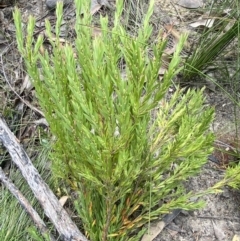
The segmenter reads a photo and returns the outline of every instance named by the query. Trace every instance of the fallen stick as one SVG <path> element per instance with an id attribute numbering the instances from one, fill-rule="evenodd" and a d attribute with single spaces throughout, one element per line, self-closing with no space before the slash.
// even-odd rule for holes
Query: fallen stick
<path id="1" fill-rule="evenodd" d="M 6 176 L 1 167 L 0 168 L 0 180 L 17 199 L 21 205 L 31 217 L 34 222 L 36 226 L 43 236 L 47 234 L 48 236 L 50 233 L 50 235 L 49 237 L 51 241 L 56 241 L 56 239 L 51 235 L 49 230 L 47 228 L 45 224 L 38 214 L 28 201 L 8 177 Z"/>
<path id="2" fill-rule="evenodd" d="M 36 169 L 33 165 L 30 159 L 24 150 L 20 145 L 18 140 L 10 130 L 4 120 L 0 117 L 0 139 L 8 151 L 11 157 L 13 162 L 17 165 L 21 172 L 34 194 L 37 199 L 41 205 L 45 213 L 51 221 L 64 241 L 87 241 L 87 239 L 79 230 L 76 225 L 71 219 L 68 214 L 60 204 L 58 200 L 46 183 L 45 183 Z"/>

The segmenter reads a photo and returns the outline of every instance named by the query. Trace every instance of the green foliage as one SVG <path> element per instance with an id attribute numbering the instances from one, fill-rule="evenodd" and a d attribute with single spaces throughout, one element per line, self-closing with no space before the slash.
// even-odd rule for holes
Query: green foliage
<path id="1" fill-rule="evenodd" d="M 226 180 L 228 180 L 228 185 L 236 189 L 239 189 L 240 187 L 240 164 L 237 165 L 233 167 L 229 167 L 226 172 L 225 177 Z"/>
<path id="2" fill-rule="evenodd" d="M 49 238 L 42 239 L 39 237 L 39 239 L 36 239 L 36 235 L 41 235 L 34 229 L 34 223 L 26 212 L 26 210 L 22 208 L 17 199 L 3 186 L 1 186 L 0 193 L 0 241 L 36 241 L 40 240 L 45 241 L 49 241 Z M 20 171 L 16 171 L 14 168 L 9 171 L 9 177 L 15 184 L 21 192 L 29 201 L 34 208 L 41 215 L 39 216 L 44 216 L 39 204 L 38 204 L 25 180 L 21 175 Z M 48 147 L 42 149 L 38 157 L 35 161 L 35 165 L 38 170 L 45 181 L 53 187 L 53 181 L 49 174 L 49 171 L 46 172 L 46 162 L 47 164 L 50 148 Z M 35 230 L 35 234 L 33 231 Z"/>
<path id="3" fill-rule="evenodd" d="M 44 239 L 41 234 L 40 235 L 36 227 L 32 226 L 28 228 L 27 230 L 33 241 L 51 241 L 50 235 L 48 234 L 44 234 Z"/>
<path id="4" fill-rule="evenodd" d="M 195 194 L 186 192 L 183 185 L 184 181 L 198 172 L 212 150 L 213 134 L 208 130 L 213 117 L 213 109 L 205 107 L 202 91 L 188 91 L 184 93 L 178 89 L 168 102 L 165 97 L 172 79 L 180 70 L 178 66 L 180 62 L 179 54 L 187 37 L 182 37 L 162 80 L 158 81 L 158 72 L 161 66 L 161 59 L 165 46 L 164 42 L 148 45 L 152 30 L 149 20 L 153 11 L 153 0 L 136 37 L 130 36 L 121 25 L 122 1 L 118 1 L 113 27 L 109 29 L 108 17 L 101 17 L 101 36 L 92 37 L 91 18 L 88 5 L 76 0 L 76 38 L 74 44 L 66 43 L 64 47 L 60 42 L 59 34 L 62 16 L 62 3 L 57 6 L 57 20 L 54 39 L 50 24 L 46 20 L 46 33 L 51 46 L 51 52 L 39 50 L 43 45 L 43 39 L 40 35 L 35 42 L 33 35 L 35 21 L 31 16 L 28 24 L 26 42 L 23 37 L 19 10 L 15 10 L 14 17 L 16 28 L 18 47 L 25 61 L 27 70 L 31 77 L 39 100 L 53 134 L 56 138 L 52 160 L 55 175 L 71 183 L 79 192 L 79 197 L 75 204 L 76 209 L 82 220 L 86 235 L 93 241 L 109 241 L 138 240 L 145 230 L 134 232 L 141 226 L 178 207 L 187 210 L 198 208 L 203 204 L 190 201 Z M 153 57 L 148 53 L 151 48 Z"/>
<path id="5" fill-rule="evenodd" d="M 20 206 L 17 202 L 6 189 L 2 187 L 0 191 L 1 191 L 0 198 L 1 207 L 0 210 L 0 218 L 1 224 L 0 233 L 0 237 L 2 241 L 26 240 L 27 236 L 23 226 L 26 227 L 26 225 L 30 225 L 30 221 L 27 217 L 27 214 L 22 210 Z"/>

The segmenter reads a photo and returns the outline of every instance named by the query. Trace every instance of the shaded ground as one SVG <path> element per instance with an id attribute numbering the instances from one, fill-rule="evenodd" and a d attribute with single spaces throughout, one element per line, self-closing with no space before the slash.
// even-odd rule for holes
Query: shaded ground
<path id="1" fill-rule="evenodd" d="M 23 145 L 28 146 L 29 142 L 36 134 L 38 125 L 45 125 L 40 112 L 38 112 L 38 106 L 31 86 L 28 77 L 24 71 L 22 61 L 16 49 L 15 32 L 11 12 L 13 8 L 13 1 L 0 1 L 0 53 L 1 57 L 0 61 L 0 100 L 1 104 L 0 111 L 7 118 L 11 119 L 13 124 L 21 119 L 22 126 L 17 134 L 19 139 Z M 240 193 L 226 188 L 223 193 L 204 197 L 207 206 L 204 209 L 192 212 L 181 212 L 158 236 L 155 241 L 167 241 L 171 240 L 182 241 L 225 241 L 232 240 L 235 234 L 240 235 L 240 210 L 239 206 L 240 200 Z M 216 107 L 216 118 L 212 128 L 215 132 L 219 140 L 225 144 L 232 144 L 234 133 L 234 107 L 231 101 L 217 87 L 214 92 L 207 84 L 206 93 L 207 104 Z M 190 11 L 175 4 L 170 1 L 165 1 L 157 0 L 153 18 L 155 30 L 156 34 L 164 23 L 175 23 L 177 31 L 182 32 L 189 30 L 188 23 L 199 17 L 200 13 L 192 10 Z M 219 162 L 217 165 L 211 162 L 204 166 L 203 171 L 198 177 L 192 178 L 188 185 L 188 190 L 202 190 L 216 183 L 223 178 L 224 170 L 224 166 L 228 160 L 229 156 L 223 155 L 219 151 L 214 154 Z M 39 33 L 43 31 L 42 24 L 46 15 L 53 23 L 55 19 L 54 13 L 49 13 L 43 1 L 30 0 L 32 1 L 22 0 L 16 3 L 22 12 L 23 18 L 23 22 L 26 23 L 27 18 L 31 12 L 37 17 L 37 28 Z M 71 37 L 71 20 L 73 16 L 72 6 L 70 4 L 65 10 L 65 20 L 70 24 L 62 30 L 62 37 Z M 35 151 L 29 149 L 33 156 Z M 13 107 L 14 112 L 10 111 Z"/>

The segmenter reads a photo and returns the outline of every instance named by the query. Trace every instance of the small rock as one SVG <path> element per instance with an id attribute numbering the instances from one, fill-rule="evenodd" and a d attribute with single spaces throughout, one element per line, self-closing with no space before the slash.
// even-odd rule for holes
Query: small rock
<path id="1" fill-rule="evenodd" d="M 201 0 L 180 0 L 176 3 L 179 5 L 185 8 L 189 8 L 189 9 L 202 7 L 203 5 L 203 1 Z"/>
<path id="2" fill-rule="evenodd" d="M 226 240 L 226 236 L 223 230 L 223 226 L 222 228 L 221 226 L 216 224 L 213 222 L 212 222 L 214 230 L 215 235 L 217 239 L 217 240 L 222 241 Z"/>
<path id="3" fill-rule="evenodd" d="M 228 191 L 230 190 L 224 189 L 220 196 L 226 198 L 230 198 L 231 196 L 230 192 Z"/>
<path id="4" fill-rule="evenodd" d="M 46 6 L 50 9 L 55 9 L 56 7 L 57 2 L 61 2 L 59 1 L 63 2 L 64 5 L 69 4 L 73 1 L 71 0 L 46 0 Z"/>

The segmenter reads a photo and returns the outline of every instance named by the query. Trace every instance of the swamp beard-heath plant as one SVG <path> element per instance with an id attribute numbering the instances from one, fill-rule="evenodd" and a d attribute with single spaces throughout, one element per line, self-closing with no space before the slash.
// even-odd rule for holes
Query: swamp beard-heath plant
<path id="1" fill-rule="evenodd" d="M 204 106 L 202 91 L 188 91 L 184 93 L 178 88 L 167 102 L 165 96 L 173 78 L 179 72 L 180 54 L 186 37 L 182 37 L 162 80 L 158 80 L 158 73 L 161 66 L 161 59 L 166 43 L 160 40 L 150 45 L 149 40 L 153 29 L 149 23 L 153 9 L 154 1 L 150 2 L 149 9 L 136 36 L 132 36 L 121 26 L 122 1 L 118 1 L 112 29 L 108 28 L 108 17 L 100 17 L 101 34 L 94 37 L 89 6 L 81 1 L 76 1 L 76 38 L 73 44 L 68 43 L 62 44 L 59 37 L 62 18 L 62 4 L 58 5 L 56 11 L 57 18 L 54 37 L 49 23 L 46 19 L 46 35 L 51 47 L 51 52 L 44 49 L 43 37 L 39 36 L 35 41 L 33 37 L 35 21 L 31 16 L 28 24 L 26 40 L 24 44 L 20 13 L 15 9 L 14 16 L 16 28 L 18 47 L 25 61 L 27 70 L 32 79 L 40 103 L 53 134 L 56 138 L 51 156 L 54 174 L 67 182 L 74 184 L 79 196 L 75 203 L 75 208 L 82 221 L 86 236 L 93 241 L 109 241 L 138 240 L 146 230 L 145 224 L 177 208 L 192 210 L 202 206 L 202 202 L 193 202 L 190 198 L 199 194 L 186 193 L 183 185 L 186 180 L 197 173 L 205 162 L 212 150 L 213 134 L 208 130 L 213 117 L 213 109 Z M 158 116 L 152 120 L 153 112 Z"/>

